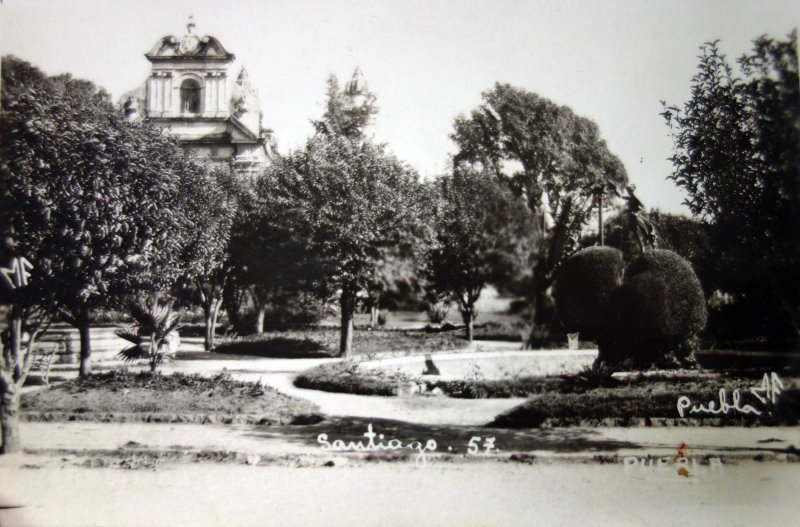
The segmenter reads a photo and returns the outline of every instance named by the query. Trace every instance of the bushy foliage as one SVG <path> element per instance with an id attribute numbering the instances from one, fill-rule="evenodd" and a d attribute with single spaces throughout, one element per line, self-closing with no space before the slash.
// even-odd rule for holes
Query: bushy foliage
<path id="1" fill-rule="evenodd" d="M 705 326 L 707 314 L 702 287 L 690 264 L 676 253 L 665 250 L 655 250 L 646 252 L 632 262 L 626 269 L 622 285 L 611 294 L 606 311 L 609 316 L 606 335 L 599 340 L 600 352 L 597 361 L 605 361 L 612 364 L 627 361 L 634 365 L 641 366 L 653 364 L 666 366 L 677 365 L 690 365 L 693 361 L 693 338 Z"/>
<path id="2" fill-rule="evenodd" d="M 606 306 L 610 295 L 621 284 L 624 262 L 621 250 L 609 247 L 590 247 L 580 251 L 565 261 L 558 274 L 554 289 L 557 315 L 568 332 L 580 332 L 584 338 L 594 338 L 604 328 Z"/>
<path id="3" fill-rule="evenodd" d="M 429 302 L 426 308 L 426 314 L 430 322 L 437 324 L 443 323 L 446 319 L 450 309 L 450 302 L 448 298 L 447 300 L 437 300 Z"/>
<path id="4" fill-rule="evenodd" d="M 222 293 L 231 273 L 229 249 L 233 226 L 244 189 L 229 168 L 218 168 L 212 171 L 200 171 L 195 178 L 184 178 L 181 182 L 180 194 L 183 198 L 188 227 L 185 234 L 186 242 L 180 257 L 180 265 L 185 270 L 178 290 L 190 295 L 202 308 L 205 322 L 204 346 L 207 351 L 214 347 L 217 321 L 222 304 Z"/>
<path id="5" fill-rule="evenodd" d="M 689 366 L 694 364 L 693 353 L 696 343 L 696 335 L 704 328 L 707 318 L 705 299 L 701 285 L 689 262 L 675 252 L 661 249 L 647 251 L 635 259 L 625 269 L 621 251 L 608 247 L 592 247 L 580 251 L 565 262 L 556 281 L 554 293 L 558 316 L 567 331 L 580 331 L 584 338 L 593 338 L 598 342 L 600 353 L 596 362 L 615 366 L 621 364 L 634 367 L 657 366 Z"/>
<path id="6" fill-rule="evenodd" d="M 163 290 L 173 285 L 184 272 L 178 258 L 185 247 L 193 220 L 183 193 L 187 181 L 195 182 L 205 168 L 187 157 L 175 140 L 148 121 L 130 122 L 114 108 L 107 93 L 90 82 L 63 75 L 49 78 L 28 63 L 12 57 L 3 57 L 2 124 L 0 131 L 0 261 L 7 262 L 11 256 L 24 256 L 34 265 L 29 292 L 37 295 L 41 304 L 59 305 L 61 318 L 81 330 L 81 375 L 89 373 L 90 346 L 88 329 L 95 311 L 136 292 Z"/>
<path id="7" fill-rule="evenodd" d="M 427 234 L 426 213 L 430 209 L 415 172 L 387 151 L 386 147 L 367 140 L 319 135 L 309 141 L 305 147 L 284 158 L 278 159 L 258 185 L 258 191 L 265 227 L 261 232 L 272 232 L 284 235 L 296 246 L 300 248 L 303 259 L 315 276 L 312 289 L 323 299 L 338 290 L 342 319 L 342 339 L 340 349 L 345 356 L 351 351 L 352 321 L 359 292 L 368 290 L 378 269 L 389 253 L 404 252 L 404 248 L 413 246 Z"/>
<path id="8" fill-rule="evenodd" d="M 285 294 L 273 294 L 270 301 L 263 306 L 264 319 L 262 327 L 263 331 L 279 331 L 300 328 L 321 322 L 324 317 L 335 314 L 333 308 L 327 303 L 307 294 L 290 292 Z M 255 320 L 258 314 L 255 310 L 241 317 L 233 328 L 238 335 L 248 335 L 252 333 L 255 326 Z"/>
<path id="9" fill-rule="evenodd" d="M 697 72 L 691 80 L 691 97 L 684 105 L 668 105 L 663 114 L 673 134 L 674 147 L 672 180 L 686 191 L 690 211 L 711 224 L 710 243 L 719 262 L 715 274 L 722 290 L 736 295 L 737 301 L 749 305 L 750 318 L 758 319 L 764 332 L 779 319 L 800 338 L 800 246 L 797 242 L 800 223 L 800 86 L 798 78 L 797 34 L 794 30 L 785 40 L 762 36 L 754 40 L 752 51 L 736 60 L 738 68 L 723 54 L 718 41 L 705 43 L 701 48 Z"/>
<path id="10" fill-rule="evenodd" d="M 472 323 L 476 315 L 475 305 L 483 288 L 489 283 L 508 280 L 508 276 L 524 273 L 530 268 L 529 256 L 535 230 L 535 218 L 528 208 L 506 188 L 498 183 L 494 175 L 463 167 L 438 180 L 436 189 L 438 198 L 434 211 L 434 239 L 426 259 L 426 273 L 434 290 L 441 295 L 449 295 L 458 303 L 466 329 L 468 340 L 472 341 Z"/>
<path id="11" fill-rule="evenodd" d="M 498 84 L 482 94 L 483 102 L 467 116 L 460 116 L 455 121 L 452 137 L 458 148 L 453 160 L 457 167 L 466 165 L 489 172 L 524 199 L 530 211 L 537 215 L 536 242 L 529 247 L 533 257 L 529 272 L 514 277 L 509 286 L 528 297 L 534 326 L 545 326 L 549 320 L 547 289 L 551 286 L 560 265 L 575 249 L 574 242 L 589 220 L 598 190 L 612 195 L 611 189 L 624 185 L 627 180 L 625 168 L 620 161 L 608 148 L 597 125 L 589 119 L 577 115 L 570 109 L 531 92 L 505 84 Z"/>

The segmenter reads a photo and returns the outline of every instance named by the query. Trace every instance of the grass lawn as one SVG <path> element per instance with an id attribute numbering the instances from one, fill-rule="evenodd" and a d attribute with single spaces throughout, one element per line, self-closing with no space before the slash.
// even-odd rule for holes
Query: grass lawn
<path id="1" fill-rule="evenodd" d="M 338 355 L 340 332 L 334 328 L 309 328 L 311 329 L 267 332 L 260 335 L 253 335 L 221 344 L 215 349 L 215 353 L 281 358 L 295 358 L 334 357 Z M 386 352 L 423 353 L 455 350 L 465 348 L 468 343 L 456 332 L 428 333 L 421 331 L 399 330 L 378 330 L 356 329 L 353 336 L 353 356 L 369 356 Z"/>
<path id="2" fill-rule="evenodd" d="M 135 373 L 117 370 L 66 382 L 47 389 L 24 394 L 21 401 L 23 419 L 34 420 L 140 421 L 173 422 L 286 424 L 319 420 L 316 406 L 309 402 L 282 394 L 271 388 L 259 384 L 236 381 L 226 374 L 209 377 L 176 373 L 169 375 L 151 375 L 147 372 Z"/>

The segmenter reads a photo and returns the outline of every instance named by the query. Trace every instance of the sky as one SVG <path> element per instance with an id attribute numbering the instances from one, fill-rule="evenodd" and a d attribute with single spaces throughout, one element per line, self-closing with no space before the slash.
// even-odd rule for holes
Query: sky
<path id="1" fill-rule="evenodd" d="M 314 131 L 309 121 L 322 115 L 327 77 L 334 73 L 344 84 L 359 65 L 381 108 L 373 127 L 374 136 L 426 178 L 445 172 L 455 147 L 449 137 L 455 117 L 468 113 L 481 102 L 481 94 L 497 82 L 510 83 L 572 108 L 577 114 L 595 120 L 611 151 L 620 156 L 643 204 L 672 212 L 686 212 L 683 193 L 670 181 L 672 141 L 662 116 L 662 100 L 679 105 L 687 102 L 701 44 L 719 38 L 722 49 L 732 60 L 750 49 L 752 40 L 762 34 L 783 38 L 800 23 L 800 2 L 779 0 L 603 0 L 522 1 L 512 0 L 181 0 L 0 0 L 0 52 L 21 57 L 51 74 L 68 72 L 104 87 L 116 98 L 143 83 L 151 68 L 144 56 L 163 35 L 184 35 L 188 16 L 193 15 L 198 35 L 214 35 L 248 70 L 251 81 L 259 92 L 264 118 L 262 125 L 275 131 L 282 154 L 301 146 Z"/>

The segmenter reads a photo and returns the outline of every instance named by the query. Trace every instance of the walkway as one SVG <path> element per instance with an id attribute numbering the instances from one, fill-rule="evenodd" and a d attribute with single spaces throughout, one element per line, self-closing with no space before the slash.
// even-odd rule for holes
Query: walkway
<path id="1" fill-rule="evenodd" d="M 258 380 L 286 394 L 306 399 L 318 405 L 323 413 L 336 417 L 353 417 L 387 419 L 423 424 L 480 426 L 492 421 L 494 417 L 523 402 L 525 398 L 493 399 L 456 399 L 447 397 L 423 396 L 393 397 L 370 396 L 328 392 L 294 387 L 293 380 L 300 372 L 321 364 L 338 361 L 340 359 L 260 359 L 179 360 L 164 366 L 161 371 L 174 372 L 212 374 L 227 370 L 234 378 L 249 381 Z M 471 346 L 474 352 L 518 349 L 513 342 L 482 341 Z"/>

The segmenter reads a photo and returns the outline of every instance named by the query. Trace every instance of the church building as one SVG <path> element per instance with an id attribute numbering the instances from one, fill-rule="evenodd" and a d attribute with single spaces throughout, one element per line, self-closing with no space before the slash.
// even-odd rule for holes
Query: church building
<path id="1" fill-rule="evenodd" d="M 272 131 L 261 127 L 262 115 L 258 94 L 251 85 L 245 68 L 235 65 L 235 56 L 226 50 L 218 40 L 211 36 L 198 37 L 194 32 L 195 25 L 190 16 L 186 34 L 182 37 L 168 36 L 161 38 L 145 56 L 152 64 L 151 76 L 140 87 L 122 96 L 122 102 L 129 119 L 146 118 L 176 136 L 185 150 L 208 162 L 222 164 L 230 163 L 236 173 L 246 179 L 254 179 L 274 157 L 275 145 Z"/>

